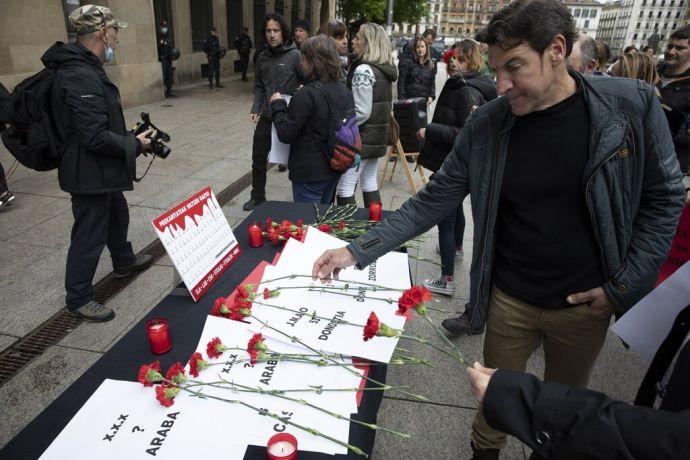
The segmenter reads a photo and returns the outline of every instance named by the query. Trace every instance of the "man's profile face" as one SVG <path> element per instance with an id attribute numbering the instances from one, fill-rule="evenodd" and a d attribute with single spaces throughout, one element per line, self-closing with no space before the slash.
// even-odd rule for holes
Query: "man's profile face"
<path id="1" fill-rule="evenodd" d="M 664 58 L 665 63 L 671 66 L 686 66 L 690 64 L 690 45 L 688 39 L 677 40 L 679 39 L 670 39 L 666 47 Z"/>
<path id="2" fill-rule="evenodd" d="M 269 20 L 267 23 L 265 33 L 267 42 L 270 47 L 275 48 L 279 46 L 283 41 L 282 30 L 280 24 L 275 20 Z"/>
<path id="3" fill-rule="evenodd" d="M 309 35 L 304 29 L 298 28 L 296 28 L 294 34 L 294 39 L 297 45 L 301 45 L 308 37 L 309 39 Z"/>
<path id="4" fill-rule="evenodd" d="M 496 73 L 498 94 L 506 97 L 511 105 L 512 112 L 518 117 L 547 107 L 547 96 L 555 83 L 556 77 L 548 55 L 552 44 L 541 55 L 524 42 L 519 45 L 508 50 L 503 49 L 499 44 L 489 46 L 489 65 Z"/>
<path id="5" fill-rule="evenodd" d="M 424 40 L 429 46 L 433 44 L 434 40 L 433 35 L 429 34 L 423 37 Z"/>

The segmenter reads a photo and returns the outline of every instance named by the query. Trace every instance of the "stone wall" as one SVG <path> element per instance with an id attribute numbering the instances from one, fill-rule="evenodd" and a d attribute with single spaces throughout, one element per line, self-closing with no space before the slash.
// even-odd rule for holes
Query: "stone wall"
<path id="1" fill-rule="evenodd" d="M 119 32 L 115 63 L 104 66 L 108 75 L 120 90 L 124 107 L 144 104 L 164 97 L 161 66 L 157 58 L 156 29 L 152 0 L 101 0 L 94 3 L 109 7 L 117 17 L 128 23 L 128 28 Z M 67 41 L 68 37 L 61 0 L 0 0 L 0 82 L 10 89 L 25 78 L 42 69 L 41 56 L 56 41 Z M 182 55 L 174 63 L 176 84 L 201 82 L 201 66 L 207 62 L 205 53 L 193 50 L 189 0 L 172 0 L 172 11 L 175 43 Z M 213 0 L 213 21 L 223 46 L 228 47 L 227 0 Z M 292 2 L 299 1 L 299 16 L 304 17 L 306 1 L 312 1 L 310 21 L 314 32 L 318 29 L 320 0 L 286 0 L 284 15 L 289 22 Z M 224 78 L 233 74 L 233 63 L 238 57 L 236 50 L 230 50 L 221 62 L 221 73 Z M 253 0 L 243 0 L 243 23 L 248 26 L 253 39 Z M 268 0 L 266 11 L 274 11 L 275 0 Z M 332 18 L 335 13 L 335 0 L 328 0 Z"/>

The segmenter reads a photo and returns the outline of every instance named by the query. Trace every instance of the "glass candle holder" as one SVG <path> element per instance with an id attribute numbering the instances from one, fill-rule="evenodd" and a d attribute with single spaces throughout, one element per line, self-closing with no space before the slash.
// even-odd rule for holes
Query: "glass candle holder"
<path id="1" fill-rule="evenodd" d="M 155 354 L 164 354 L 171 350 L 172 347 L 170 337 L 169 329 L 167 320 L 165 318 L 157 317 L 158 318 L 153 318 L 146 323 L 145 326 L 150 344 L 151 352 Z"/>
<path id="2" fill-rule="evenodd" d="M 263 246 L 263 238 L 261 225 L 257 223 L 250 223 L 248 228 L 249 236 L 250 246 L 255 248 Z"/>
<path id="3" fill-rule="evenodd" d="M 382 204 L 379 202 L 371 202 L 369 208 L 369 220 L 374 221 L 379 221 L 381 220 L 382 208 Z"/>
<path id="4" fill-rule="evenodd" d="M 269 460 L 296 460 L 298 448 L 297 439 L 292 435 L 288 433 L 279 433 L 270 438 L 267 444 L 267 452 Z"/>

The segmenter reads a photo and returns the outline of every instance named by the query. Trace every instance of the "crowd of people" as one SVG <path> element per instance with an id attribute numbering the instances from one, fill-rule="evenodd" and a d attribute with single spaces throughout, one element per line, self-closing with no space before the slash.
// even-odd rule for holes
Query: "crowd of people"
<path id="1" fill-rule="evenodd" d="M 454 294 L 454 262 L 462 259 L 465 224 L 463 201 L 470 194 L 474 226 L 469 300 L 462 315 L 442 321 L 445 330 L 458 336 L 484 333 L 483 361 L 468 370 L 472 389 L 481 404 L 473 423 L 470 449 L 474 459 L 497 459 L 509 433 L 533 449 L 533 458 L 690 458 L 690 312 L 682 311 L 642 385 L 635 406 L 586 389 L 612 317 L 622 315 L 653 288 L 668 253 L 682 207 L 688 199 L 682 180 L 690 167 L 687 115 L 690 111 L 690 26 L 673 31 L 665 51 L 663 64 L 656 66 L 654 50 L 627 50 L 610 65 L 607 47 L 576 30 L 568 9 L 558 0 L 517 0 L 499 10 L 474 39 L 459 40 L 440 61 L 431 52 L 435 34 L 429 30 L 402 50 L 396 67 L 390 38 L 379 24 L 363 23 L 353 35 L 341 21 L 326 22 L 314 37 L 306 20 L 296 23 L 294 36 L 282 15 L 268 12 L 262 23 L 265 45 L 255 52 L 251 199 L 243 205 L 249 211 L 265 201 L 272 124 L 280 141 L 291 146 L 287 164 L 294 202 L 352 204 L 359 183 L 365 206 L 381 200 L 377 184 L 377 163 L 390 146 L 391 112 L 397 81 L 397 97 L 435 100 L 437 66 L 445 60 L 449 73 L 437 100 L 432 122 L 416 134 L 423 144 L 417 163 L 433 172 L 427 185 L 381 223 L 343 248 L 326 252 L 314 262 L 313 277 L 324 282 L 347 266 L 364 267 L 414 237 L 438 226 L 441 273 L 423 284 L 438 294 Z M 102 68 L 115 57 L 118 32 L 127 27 L 108 8 L 90 5 L 75 9 L 69 16 L 78 40 L 53 45 L 41 59 L 56 70 L 51 93 L 52 118 L 64 144 L 58 175 L 61 188 L 71 194 L 74 222 L 66 269 L 67 308 L 73 315 L 95 323 L 113 319 L 113 311 L 95 300 L 92 281 L 102 250 L 108 245 L 117 277 L 149 267 L 151 256 L 135 256 L 127 237 L 129 214 L 123 191 L 132 190 L 136 156 L 151 149 L 152 129 L 136 136 L 126 129 L 118 91 Z M 358 162 L 342 172 L 329 159 L 334 125 L 352 115 L 361 139 Z M 212 29 L 204 47 L 209 57 L 209 88 L 219 87 L 219 40 Z M 544 381 L 524 373 L 528 359 L 541 346 L 544 352 Z M 237 41 L 244 81 L 253 44 L 246 30 Z M 13 200 L 0 169 L 0 207 Z M 166 94 L 172 97 L 171 79 L 166 78 Z"/>

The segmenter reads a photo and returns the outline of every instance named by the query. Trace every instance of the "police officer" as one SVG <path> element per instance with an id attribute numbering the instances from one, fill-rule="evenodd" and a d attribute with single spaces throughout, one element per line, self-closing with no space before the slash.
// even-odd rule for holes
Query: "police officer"
<path id="1" fill-rule="evenodd" d="M 159 60 L 162 64 L 164 85 L 165 87 L 165 97 L 176 97 L 176 94 L 172 92 L 173 78 L 173 67 L 172 62 L 174 58 L 175 47 L 173 42 L 170 38 L 168 24 L 166 20 L 162 20 L 159 29 L 158 52 Z"/>
<path id="2" fill-rule="evenodd" d="M 239 56 L 241 65 L 242 77 L 242 81 L 248 81 L 247 77 L 247 73 L 249 61 L 249 58 L 253 44 L 250 36 L 248 27 L 244 27 L 241 35 L 235 39 L 235 45 L 237 49 Z"/>
<path id="3" fill-rule="evenodd" d="M 208 61 L 208 72 L 209 88 L 213 89 L 213 79 L 215 75 L 215 87 L 219 88 L 223 88 L 224 86 L 220 84 L 220 60 L 222 51 L 216 28 L 212 26 L 206 39 L 203 50 L 207 55 Z"/>
<path id="4" fill-rule="evenodd" d="M 137 155 L 151 149 L 151 138 L 155 133 L 151 129 L 135 137 L 126 127 L 118 89 L 110 80 L 102 66 L 115 60 L 118 31 L 127 27 L 127 24 L 115 18 L 108 7 L 85 5 L 74 10 L 68 17 L 77 34 L 77 41 L 68 43 L 57 42 L 43 54 L 42 61 L 49 67 L 56 68 L 51 97 L 52 117 L 59 133 L 64 133 L 64 153 L 57 173 L 61 189 L 70 193 L 74 219 L 67 259 L 65 280 L 67 309 L 71 314 L 87 321 L 102 322 L 112 320 L 114 312 L 95 300 L 92 282 L 103 248 L 107 245 L 111 256 L 116 277 L 123 277 L 151 266 L 152 257 L 148 255 L 136 256 L 127 237 L 129 218 L 128 204 L 122 192 L 132 190 Z"/>

